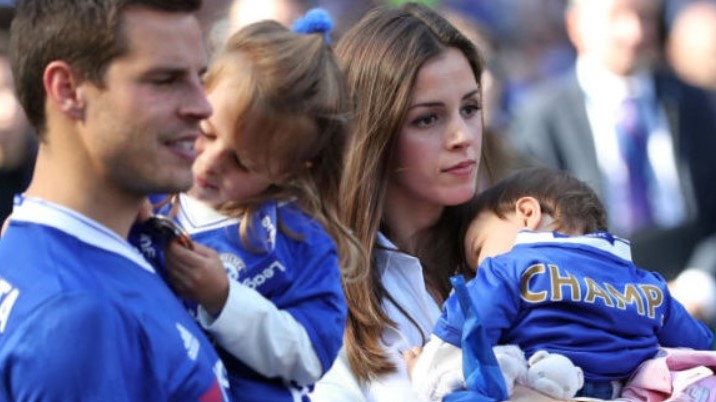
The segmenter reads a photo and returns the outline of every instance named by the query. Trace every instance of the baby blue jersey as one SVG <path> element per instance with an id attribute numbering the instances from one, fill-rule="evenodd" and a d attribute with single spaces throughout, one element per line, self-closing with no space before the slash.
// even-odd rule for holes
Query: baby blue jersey
<path id="1" fill-rule="evenodd" d="M 37 199 L 20 199 L 6 233 L 0 240 L 0 383 L 0 400 L 56 402 L 73 401 L 189 401 L 212 402 L 228 401 L 228 381 L 222 362 L 204 334 L 141 255 L 124 240 L 105 227 L 71 210 Z"/>
<path id="2" fill-rule="evenodd" d="M 199 201 L 185 202 L 189 197 L 182 196 L 176 218 L 189 233 L 193 240 L 217 251 L 230 279 L 255 290 L 281 310 L 290 314 L 306 331 L 325 372 L 331 367 L 341 347 L 347 314 L 347 309 L 342 289 L 336 245 L 318 222 L 301 211 L 295 203 L 278 203 L 270 201 L 261 206 L 253 215 L 253 225 L 248 235 L 249 245 L 242 244 L 239 229 L 240 219 L 226 216 L 215 212 L 208 217 L 201 214 L 208 212 L 203 208 L 196 208 Z M 260 402 L 307 401 L 311 384 L 298 384 L 279 378 L 266 378 L 217 345 L 226 366 L 235 400 Z M 244 339 L 246 347 L 251 348 L 255 341 Z M 278 339 L 288 334 L 276 334 Z"/>
<path id="3" fill-rule="evenodd" d="M 606 381 L 626 378 L 643 361 L 654 356 L 659 346 L 710 349 L 713 343 L 713 334 L 710 329 L 690 316 L 681 304 L 671 297 L 665 281 L 660 275 L 637 268 L 631 261 L 629 243 L 603 232 L 577 237 L 569 237 L 556 233 L 523 231 L 518 234 L 517 242 L 511 252 L 483 260 L 476 277 L 466 285 L 477 301 L 478 312 L 483 320 L 488 341 L 492 344 L 518 344 L 528 356 L 541 349 L 565 355 L 583 369 L 586 379 L 592 381 Z M 445 302 L 442 314 L 434 330 L 435 335 L 459 348 L 464 319 L 457 298 L 453 295 Z"/>

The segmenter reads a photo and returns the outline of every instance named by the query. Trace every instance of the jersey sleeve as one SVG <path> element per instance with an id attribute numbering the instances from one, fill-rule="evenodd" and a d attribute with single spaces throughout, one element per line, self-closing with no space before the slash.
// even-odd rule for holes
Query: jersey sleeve
<path id="1" fill-rule="evenodd" d="M 199 319 L 201 323 L 226 351 L 257 372 L 269 378 L 278 377 L 301 384 L 309 384 L 315 382 L 322 374 L 322 367 L 306 330 L 296 319 L 287 312 L 279 309 L 270 301 L 254 290 L 231 280 L 229 296 L 220 315 L 214 321 L 203 308 L 199 306 Z"/>
<path id="2" fill-rule="evenodd" d="M 297 296 L 290 305 L 286 305 L 285 309 L 305 328 L 312 342 L 313 347 L 321 362 L 324 373 L 331 367 L 338 354 L 343 342 L 343 336 L 346 324 L 347 308 L 343 292 L 338 257 L 335 243 L 324 233 L 320 236 L 310 234 L 321 241 L 310 244 L 306 243 L 302 245 L 306 258 L 299 262 L 301 273 L 294 285 Z"/>
<path id="3" fill-rule="evenodd" d="M 667 313 L 664 319 L 664 324 L 658 335 L 660 345 L 666 347 L 686 347 L 699 350 L 712 350 L 714 341 L 714 335 L 712 330 L 702 322 L 698 321 L 691 316 L 684 307 L 667 292 L 666 297 L 667 303 L 669 303 Z"/>
<path id="4" fill-rule="evenodd" d="M 520 303 L 519 284 L 520 278 L 511 274 L 512 270 L 496 259 L 488 258 L 479 267 L 475 278 L 466 283 L 467 289 L 475 298 L 478 302 L 478 312 L 484 319 L 484 325 L 488 341 L 493 345 L 498 343 L 505 329 L 509 328 L 518 313 Z M 434 329 L 433 333 L 442 340 L 455 346 L 460 347 L 465 319 L 457 297 L 453 292 L 444 304 L 441 315 Z"/>
<path id="5" fill-rule="evenodd" d="M 159 385 L 144 364 L 148 359 L 142 353 L 138 343 L 138 331 L 123 318 L 120 312 L 109 303 L 87 294 L 66 294 L 49 300 L 32 313 L 11 335 L 0 354 L 3 388 L 8 400 L 48 402 L 81 401 L 101 401 L 166 400 Z"/>
<path id="6" fill-rule="evenodd" d="M 280 298 L 273 300 L 242 284 L 231 281 L 229 297 L 219 317 L 214 322 L 200 308 L 200 321 L 226 351 L 254 370 L 268 377 L 278 377 L 301 384 L 311 384 L 318 380 L 332 365 L 341 347 L 347 312 L 342 291 L 340 273 L 335 245 L 325 232 L 307 232 L 302 240 L 293 242 L 294 247 L 290 250 L 291 258 L 284 261 L 292 276 L 290 287 L 284 290 Z"/>

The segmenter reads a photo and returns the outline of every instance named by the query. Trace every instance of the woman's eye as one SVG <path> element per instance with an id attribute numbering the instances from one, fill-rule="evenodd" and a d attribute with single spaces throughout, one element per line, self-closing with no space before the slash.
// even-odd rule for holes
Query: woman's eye
<path id="1" fill-rule="evenodd" d="M 436 122 L 438 118 L 436 114 L 430 114 L 422 116 L 421 116 L 415 119 L 413 122 L 414 125 L 420 128 L 424 128 L 429 127 L 435 123 Z"/>
<path id="2" fill-rule="evenodd" d="M 480 111 L 480 106 L 477 104 L 469 104 L 462 107 L 462 114 L 465 116 L 472 116 L 476 114 Z"/>

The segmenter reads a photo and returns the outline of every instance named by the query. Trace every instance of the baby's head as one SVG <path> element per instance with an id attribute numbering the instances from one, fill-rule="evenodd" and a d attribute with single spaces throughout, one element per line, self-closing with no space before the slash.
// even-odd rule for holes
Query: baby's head
<path id="1" fill-rule="evenodd" d="M 300 192 L 316 192 L 315 188 L 321 189 L 329 173 L 340 176 L 350 105 L 342 74 L 323 33 L 299 34 L 273 21 L 263 21 L 246 26 L 230 37 L 214 58 L 205 77 L 205 88 L 215 113 L 202 125 L 206 134 L 197 144 L 198 157 L 193 171 L 197 180 L 193 194 L 200 193 L 195 188 L 205 182 L 208 190 L 216 190 L 216 195 L 204 191 L 205 201 L 216 207 L 259 203 L 268 198 L 302 198 Z"/>
<path id="2" fill-rule="evenodd" d="M 605 209 L 598 197 L 588 185 L 564 172 L 549 168 L 537 167 L 520 170 L 479 194 L 477 198 L 469 207 L 468 216 L 472 218 L 463 225 L 465 253 L 467 261 L 471 267 L 476 267 L 487 257 L 495 256 L 509 251 L 513 246 L 518 232 L 523 229 L 538 231 L 555 231 L 570 235 L 580 235 L 593 232 L 607 230 L 607 221 Z"/>

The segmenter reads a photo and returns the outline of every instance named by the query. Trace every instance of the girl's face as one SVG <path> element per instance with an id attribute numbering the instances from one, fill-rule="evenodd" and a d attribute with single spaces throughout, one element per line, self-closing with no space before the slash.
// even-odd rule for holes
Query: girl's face
<path id="1" fill-rule="evenodd" d="M 478 84 L 466 58 L 459 50 L 452 48 L 426 62 L 419 70 L 410 105 L 398 139 L 396 154 L 392 162 L 389 194 L 411 204 L 421 210 L 425 207 L 438 208 L 464 203 L 472 197 L 476 190 L 476 178 L 479 161 L 483 126 Z"/>
<path id="2" fill-rule="evenodd" d="M 218 82 L 207 94 L 209 102 L 212 106 L 214 111 L 210 118 L 202 123 L 203 134 L 196 140 L 195 147 L 198 155 L 193 165 L 194 183 L 188 194 L 216 208 L 230 201 L 237 201 L 258 195 L 267 189 L 271 183 L 267 174 L 250 160 L 249 155 L 237 147 L 236 134 L 236 117 L 232 99 L 236 94 L 235 87 L 231 78 L 219 78 Z M 241 136 L 252 136 L 254 132 L 241 132 Z"/>

